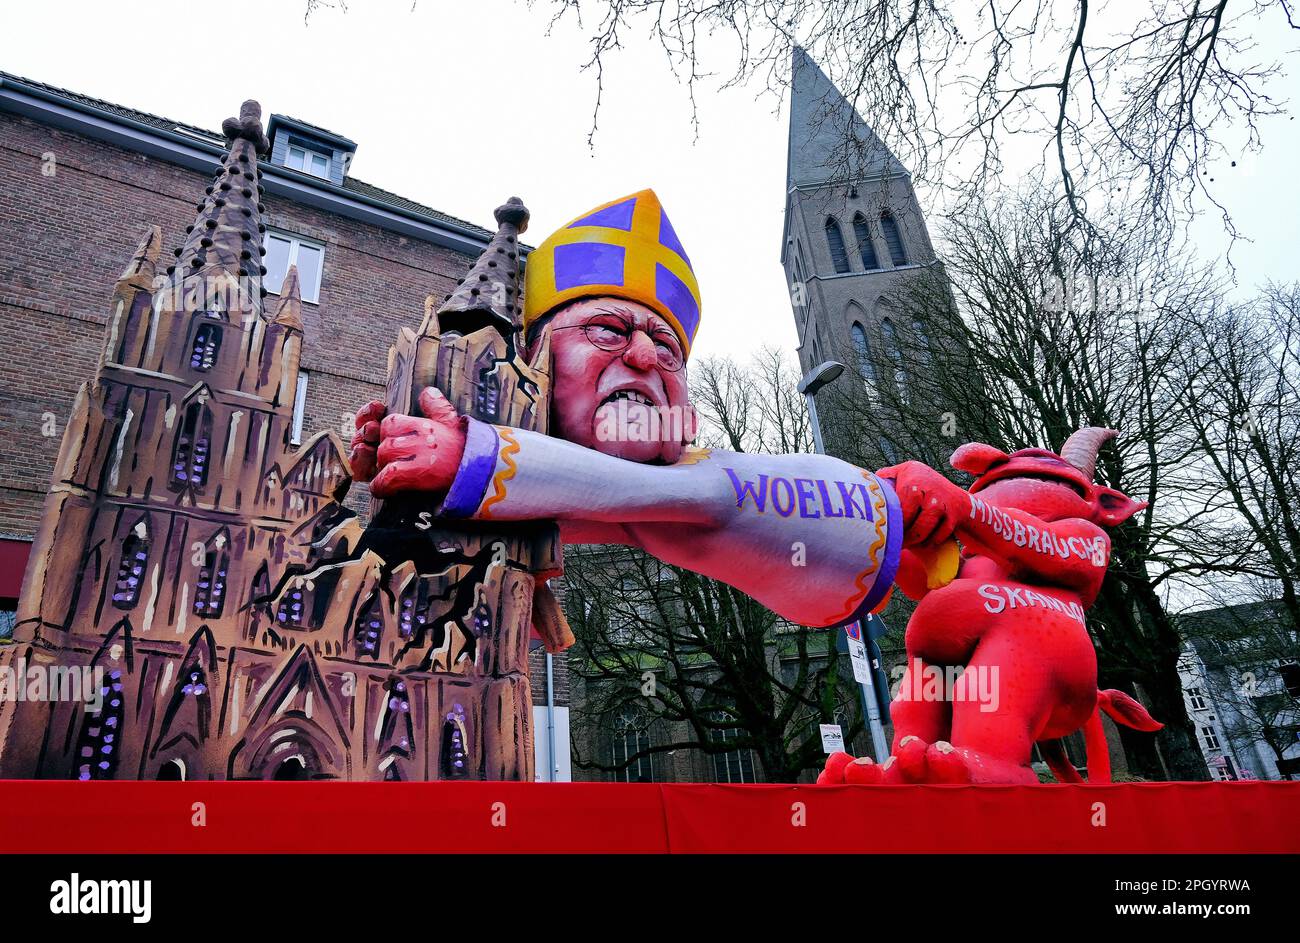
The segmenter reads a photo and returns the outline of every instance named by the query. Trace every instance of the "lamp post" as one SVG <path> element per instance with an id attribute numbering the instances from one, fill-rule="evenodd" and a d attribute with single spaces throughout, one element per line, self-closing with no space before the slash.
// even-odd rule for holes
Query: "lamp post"
<path id="1" fill-rule="evenodd" d="M 825 454 L 825 449 L 814 395 L 825 386 L 839 377 L 846 367 L 841 363 L 831 360 L 824 362 L 810 370 L 799 382 L 797 389 L 805 398 L 809 414 L 815 449 L 818 454 Z M 870 731 L 876 762 L 883 762 L 889 753 L 874 687 L 872 670 L 868 661 L 865 681 L 859 683 L 864 713 Z M 861 624 L 855 621 L 845 626 L 846 642 L 851 646 L 854 640 L 863 638 Z"/>

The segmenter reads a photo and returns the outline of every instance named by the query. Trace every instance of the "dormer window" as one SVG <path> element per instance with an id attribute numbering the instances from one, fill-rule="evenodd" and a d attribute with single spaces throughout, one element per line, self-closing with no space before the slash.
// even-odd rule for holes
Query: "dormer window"
<path id="1" fill-rule="evenodd" d="M 330 159 L 329 155 L 295 144 L 290 144 L 287 151 L 286 164 L 290 169 L 298 170 L 325 179 L 329 179 Z"/>
<path id="2" fill-rule="evenodd" d="M 285 115 L 273 114 L 268 122 L 266 133 L 272 145 L 267 161 L 338 186 L 343 184 L 351 160 L 356 150 L 356 143 L 331 131 Z"/>

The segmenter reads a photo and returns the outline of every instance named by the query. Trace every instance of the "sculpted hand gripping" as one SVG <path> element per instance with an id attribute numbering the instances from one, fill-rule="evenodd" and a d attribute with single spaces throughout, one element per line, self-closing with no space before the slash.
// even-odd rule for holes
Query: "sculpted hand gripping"
<path id="1" fill-rule="evenodd" d="M 1098 595 L 1109 562 L 1110 542 L 1107 532 L 1147 505 L 1092 481 L 1098 448 L 1117 433 L 1091 426 L 1072 435 L 1059 455 L 1043 449 L 1023 449 L 1010 455 L 982 443 L 963 444 L 952 456 L 953 467 L 977 476 L 968 493 L 925 465 L 911 461 L 879 472 L 895 482 L 906 532 L 897 583 L 908 596 L 921 601 L 906 629 L 907 668 L 891 711 L 895 727 L 893 754 L 883 765 L 841 754 L 831 756 L 818 782 L 1037 782 L 1029 763 L 1035 742 L 1059 780 L 1080 781 L 1065 757 L 1059 738 L 1084 728 L 1091 781 L 1109 781 L 1109 761 L 1100 718 L 1102 710 L 1118 722 L 1149 732 L 1160 727 L 1136 701 L 1119 691 L 1098 691 L 1095 651 L 1085 627 L 1085 612 Z M 919 560 L 955 535 L 964 549 L 957 578 L 942 588 L 930 589 Z"/>

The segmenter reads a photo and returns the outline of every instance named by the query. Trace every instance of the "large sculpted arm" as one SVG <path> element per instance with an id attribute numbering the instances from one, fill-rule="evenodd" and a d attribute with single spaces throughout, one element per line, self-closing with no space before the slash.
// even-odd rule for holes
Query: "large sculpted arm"
<path id="1" fill-rule="evenodd" d="M 442 516 L 491 520 L 558 519 L 565 542 L 615 542 L 639 547 L 665 561 L 730 583 L 794 622 L 819 626 L 844 623 L 878 606 L 891 585 L 902 542 L 897 505 L 888 483 L 835 458 L 818 455 L 768 456 L 693 449 L 675 465 L 639 464 L 610 456 L 553 437 L 456 416 L 436 393 L 425 393 L 420 406 L 430 418 L 392 417 L 369 419 L 354 440 L 354 468 L 359 476 L 375 470 L 371 490 L 379 497 L 416 489 L 440 497 L 437 509 Z"/>

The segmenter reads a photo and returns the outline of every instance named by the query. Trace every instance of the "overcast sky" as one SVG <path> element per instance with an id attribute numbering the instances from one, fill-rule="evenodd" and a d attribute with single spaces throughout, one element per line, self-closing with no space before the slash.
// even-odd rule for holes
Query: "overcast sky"
<path id="1" fill-rule="evenodd" d="M 609 74 L 594 149 L 588 146 L 595 90 L 593 75 L 578 71 L 588 52 L 572 20 L 546 35 L 550 7 L 542 0 L 531 10 L 520 0 L 420 1 L 412 11 L 410 0 L 352 0 L 347 11 L 321 9 L 304 25 L 302 0 L 231 0 L 202 4 L 50 1 L 5 5 L 0 32 L 0 69 L 213 130 L 248 97 L 260 99 L 266 114 L 281 112 L 325 127 L 359 142 L 352 172 L 359 178 L 478 224 L 491 227 L 491 210 L 511 194 L 524 198 L 534 219 L 525 240 L 535 244 L 556 227 L 591 207 L 647 186 L 657 190 L 696 267 L 705 304 L 696 355 L 745 354 L 764 342 L 793 348 L 795 332 L 779 263 L 787 131 L 784 103 L 758 88 L 702 93 L 698 141 L 691 125 L 686 90 L 668 73 L 660 48 L 632 36 Z M 1263 123 L 1264 152 L 1237 155 L 1237 168 L 1215 168 L 1217 191 L 1244 235 L 1256 241 L 1233 252 L 1242 289 L 1267 279 L 1295 279 L 1300 216 L 1294 165 L 1300 149 L 1300 125 L 1286 116 Z M 1223 252 L 1219 226 L 1207 219 L 1191 230 L 1206 258 Z M 1279 57 L 1296 38 L 1274 29 L 1260 39 L 1266 53 Z M 1300 83 L 1293 74 L 1273 88 L 1275 97 L 1300 99 Z M 732 64 L 719 47 L 718 72 Z"/>

